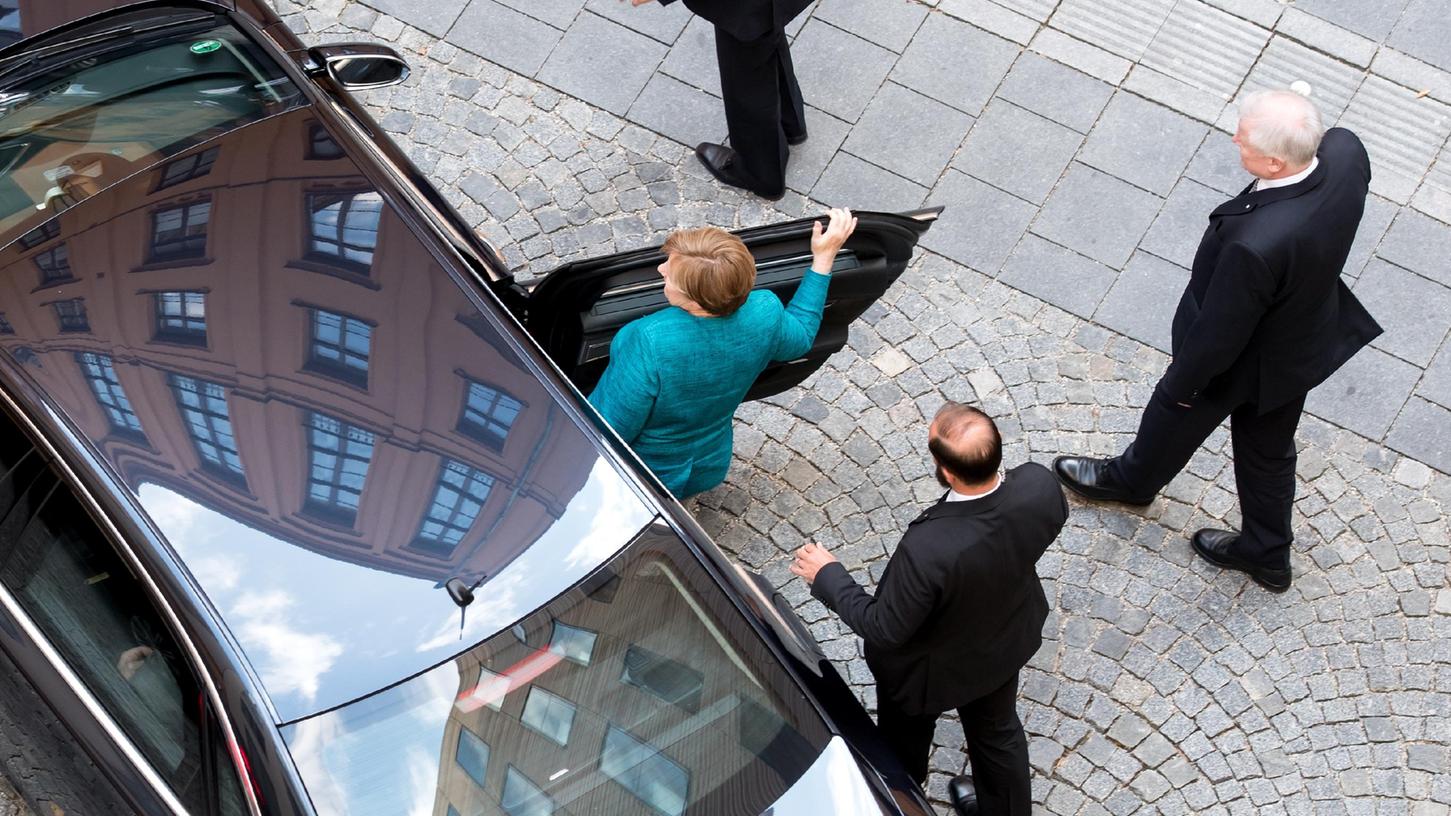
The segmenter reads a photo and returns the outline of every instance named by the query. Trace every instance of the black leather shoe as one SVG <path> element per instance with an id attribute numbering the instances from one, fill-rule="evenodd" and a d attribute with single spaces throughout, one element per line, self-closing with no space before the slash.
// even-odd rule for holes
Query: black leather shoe
<path id="1" fill-rule="evenodd" d="M 777 190 L 764 190 L 756 188 L 739 170 L 735 165 L 736 154 L 734 150 L 728 147 L 713 143 L 701 143 L 695 148 L 695 153 L 707 170 L 719 181 L 724 184 L 745 189 L 765 199 L 774 201 L 784 197 L 785 187 Z"/>
<path id="2" fill-rule="evenodd" d="M 806 142 L 808 138 L 808 133 L 806 130 L 802 130 L 799 134 L 786 134 L 786 140 L 789 146 L 797 146 Z"/>
<path id="3" fill-rule="evenodd" d="M 1062 484 L 1076 493 L 1088 499 L 1114 501 L 1137 506 L 1145 506 L 1152 503 L 1154 496 L 1135 496 L 1113 479 L 1109 467 L 1110 460 L 1084 457 L 1060 456 L 1054 460 L 1053 467 L 1054 473 Z"/>
<path id="4" fill-rule="evenodd" d="M 947 785 L 949 798 L 955 813 L 959 816 L 977 816 L 979 810 L 974 786 L 970 775 L 964 774 L 951 779 Z"/>
<path id="5" fill-rule="evenodd" d="M 1267 590 L 1278 593 L 1286 592 L 1292 585 L 1292 571 L 1288 566 L 1281 568 L 1267 567 L 1248 561 L 1234 551 L 1239 535 L 1232 531 L 1204 528 L 1194 533 L 1191 540 L 1192 548 L 1199 557 L 1217 567 L 1241 571 Z"/>

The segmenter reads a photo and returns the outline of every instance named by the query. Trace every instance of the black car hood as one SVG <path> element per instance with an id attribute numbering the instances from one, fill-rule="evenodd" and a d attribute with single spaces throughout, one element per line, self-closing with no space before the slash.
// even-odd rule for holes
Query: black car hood
<path id="1" fill-rule="evenodd" d="M 619 550 L 653 515 L 633 486 L 617 473 L 479 298 L 444 266 L 305 107 L 236 130 L 117 183 L 61 213 L 34 239 L 0 249 L 0 347 L 97 451 L 170 542 L 248 655 L 271 698 L 279 721 L 290 721 L 347 702 L 440 662 L 540 606 Z M 465 619 L 442 587 L 452 577 L 476 588 Z"/>

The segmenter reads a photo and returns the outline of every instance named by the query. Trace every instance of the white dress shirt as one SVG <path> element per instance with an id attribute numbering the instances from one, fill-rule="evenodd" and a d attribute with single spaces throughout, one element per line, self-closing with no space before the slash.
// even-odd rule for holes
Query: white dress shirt
<path id="1" fill-rule="evenodd" d="M 1254 183 L 1254 192 L 1291 185 L 1304 180 L 1318 167 L 1318 157 L 1314 157 L 1309 165 L 1301 171 L 1293 175 L 1277 179 L 1267 179 L 1257 178 Z"/>
<path id="2" fill-rule="evenodd" d="M 960 493 L 954 490 L 949 490 L 948 495 L 944 498 L 946 502 L 968 501 L 980 499 L 992 494 L 1002 486 L 1005 477 L 1000 470 L 997 481 L 991 489 L 979 494 L 969 495 Z"/>

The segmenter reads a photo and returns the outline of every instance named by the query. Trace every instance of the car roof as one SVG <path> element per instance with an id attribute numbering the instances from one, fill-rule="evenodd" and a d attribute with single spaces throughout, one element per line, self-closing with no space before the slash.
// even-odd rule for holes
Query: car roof
<path id="1" fill-rule="evenodd" d="M 86 198 L 0 251 L 0 347 L 27 381 L 91 443 L 117 486 L 141 506 L 185 564 L 246 653 L 270 698 L 278 722 L 292 721 L 345 703 L 431 667 L 511 624 L 582 578 L 619 549 L 654 516 L 641 495 L 602 455 L 596 441 L 471 287 L 450 271 L 305 105 L 253 123 L 168 158 Z M 463 615 L 443 587 L 453 577 L 473 586 L 476 599 Z M 48 282 L 40 257 L 52 272 L 60 249 L 70 276 Z"/>

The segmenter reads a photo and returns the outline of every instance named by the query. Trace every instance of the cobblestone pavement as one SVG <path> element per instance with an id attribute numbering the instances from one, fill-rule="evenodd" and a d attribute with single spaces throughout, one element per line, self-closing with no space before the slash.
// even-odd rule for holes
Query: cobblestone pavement
<path id="1" fill-rule="evenodd" d="M 944 398 L 975 400 L 1002 421 L 1010 465 L 1066 452 L 1117 453 L 1164 366 L 1168 319 L 1206 212 L 1245 183 L 1227 136 L 1233 94 L 1259 82 L 1311 81 L 1331 117 L 1357 129 L 1372 151 L 1377 181 L 1347 277 L 1390 331 L 1316 394 L 1301 430 L 1294 589 L 1278 596 L 1194 560 L 1185 537 L 1197 527 L 1238 522 L 1226 433 L 1218 432 L 1154 504 L 1140 512 L 1075 504 L 1068 528 L 1040 565 L 1054 609 L 1043 648 L 1024 675 L 1020 707 L 1030 738 L 1035 800 L 1043 813 L 1379 813 L 1451 814 L 1451 531 L 1451 351 L 1442 345 L 1451 322 L 1451 74 L 1451 9 L 1445 1 L 1108 0 L 824 0 L 796 22 L 796 59 L 808 99 L 811 140 L 793 158 L 788 197 L 772 205 L 719 187 L 684 146 L 723 135 L 708 28 L 676 5 L 632 9 L 610 0 L 279 0 L 289 25 L 310 41 L 366 37 L 394 43 L 416 67 L 407 85 L 366 96 L 383 125 L 525 279 L 570 259 L 648 245 L 679 225 L 751 226 L 817 211 L 821 203 L 879 209 L 948 204 L 915 265 L 853 329 L 849 346 L 800 388 L 738 412 L 736 460 L 727 484 L 690 504 L 721 545 L 778 584 L 870 707 L 874 693 L 857 641 L 787 572 L 788 552 L 808 539 L 829 545 L 868 584 L 879 576 L 904 524 L 939 493 L 924 452 L 925 420 Z M 961 730 L 947 717 L 939 727 L 929 791 L 941 800 L 945 780 L 965 768 Z"/>

